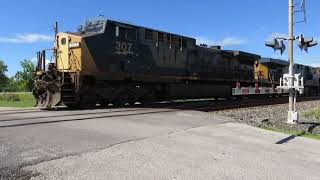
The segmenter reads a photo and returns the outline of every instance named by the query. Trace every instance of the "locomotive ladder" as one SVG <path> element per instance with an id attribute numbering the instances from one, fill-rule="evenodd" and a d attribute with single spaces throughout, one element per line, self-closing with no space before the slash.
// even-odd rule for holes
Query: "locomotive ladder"
<path id="1" fill-rule="evenodd" d="M 63 73 L 63 82 L 61 88 L 61 99 L 65 105 L 70 104 L 74 104 L 76 103 L 75 86 L 73 82 L 72 83 L 72 78 L 69 73 Z"/>

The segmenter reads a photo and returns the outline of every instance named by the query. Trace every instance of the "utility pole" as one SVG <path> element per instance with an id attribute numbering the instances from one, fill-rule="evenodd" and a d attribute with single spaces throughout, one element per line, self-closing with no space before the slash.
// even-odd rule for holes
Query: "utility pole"
<path id="1" fill-rule="evenodd" d="M 288 50 L 289 68 L 289 81 L 290 87 L 293 87 L 294 85 L 294 76 L 293 67 L 294 63 L 293 58 L 293 42 L 295 39 L 293 33 L 293 25 L 294 7 L 293 0 L 289 0 L 289 4 L 288 6 L 289 8 L 288 13 L 289 11 L 288 18 Z M 288 119 L 287 123 L 294 124 L 295 122 L 295 118 L 293 118 L 295 110 L 294 103 L 295 88 L 290 88 L 289 91 L 289 104 Z"/>

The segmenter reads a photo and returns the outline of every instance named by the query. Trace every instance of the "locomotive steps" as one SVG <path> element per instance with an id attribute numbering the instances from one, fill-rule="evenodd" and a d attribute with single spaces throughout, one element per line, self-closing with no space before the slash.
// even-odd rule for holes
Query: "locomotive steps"
<path id="1" fill-rule="evenodd" d="M 75 85 L 72 81 L 72 78 L 69 73 L 64 73 L 63 78 L 63 83 L 61 87 L 61 100 L 67 105 L 75 104 L 77 102 L 75 98 L 76 98 L 75 91 Z"/>

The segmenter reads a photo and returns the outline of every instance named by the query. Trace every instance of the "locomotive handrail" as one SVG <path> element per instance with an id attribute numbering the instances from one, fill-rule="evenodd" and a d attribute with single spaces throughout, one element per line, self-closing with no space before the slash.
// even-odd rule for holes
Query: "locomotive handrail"
<path id="1" fill-rule="evenodd" d="M 71 62 L 71 64 L 75 64 L 77 70 L 80 70 L 80 62 L 78 58 L 74 53 L 73 51 L 70 51 L 72 56 L 72 58 L 70 58 Z"/>

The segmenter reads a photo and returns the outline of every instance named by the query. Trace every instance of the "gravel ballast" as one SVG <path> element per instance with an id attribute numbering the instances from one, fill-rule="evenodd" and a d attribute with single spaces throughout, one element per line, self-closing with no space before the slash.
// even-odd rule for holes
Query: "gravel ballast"
<path id="1" fill-rule="evenodd" d="M 315 100 L 313 101 L 306 101 L 297 103 L 297 109 L 299 112 L 300 117 L 298 123 L 294 125 L 286 123 L 287 119 L 288 104 L 282 104 L 253 107 L 236 109 L 217 111 L 213 113 L 225 116 L 231 117 L 238 121 L 238 122 L 260 127 L 269 128 L 274 128 L 279 129 L 300 131 L 313 133 L 314 134 L 320 134 L 320 120 L 310 117 L 304 117 L 303 112 L 316 109 L 320 109 L 320 100 Z"/>

